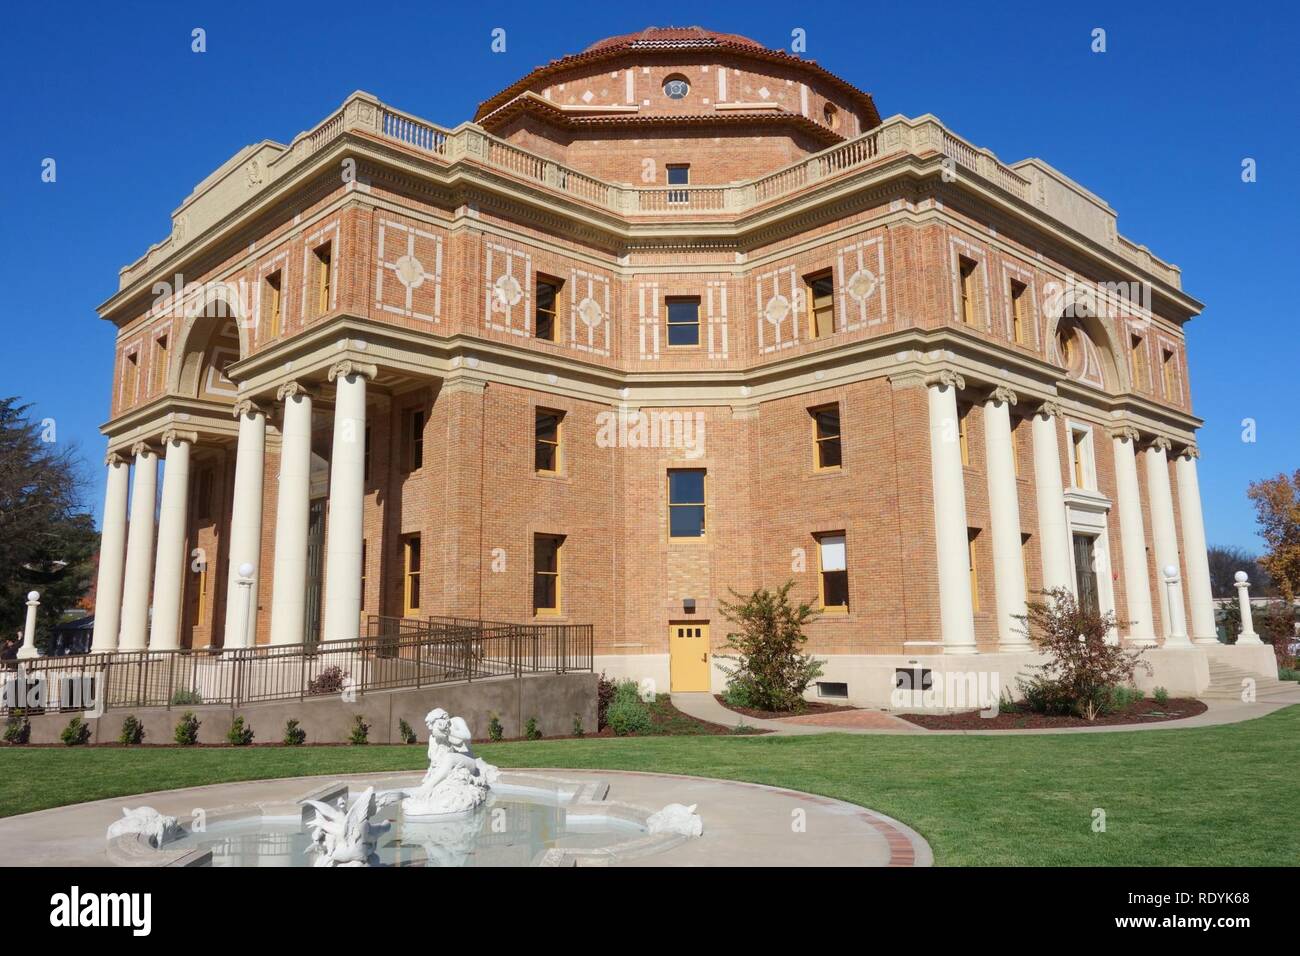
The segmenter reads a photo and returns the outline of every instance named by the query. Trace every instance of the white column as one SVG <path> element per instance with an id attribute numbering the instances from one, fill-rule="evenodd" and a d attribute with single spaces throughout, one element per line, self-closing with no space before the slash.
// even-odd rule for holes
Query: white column
<path id="1" fill-rule="evenodd" d="M 374 366 L 343 360 L 329 370 L 328 377 L 336 386 L 327 535 L 326 586 L 323 629 L 325 641 L 356 639 L 360 627 L 364 478 L 364 441 L 366 410 L 366 380 L 376 375 Z"/>
<path id="2" fill-rule="evenodd" d="M 1018 490 L 1011 430 L 1010 408 L 1018 399 L 1010 388 L 1000 387 L 994 390 L 983 405 L 989 504 L 999 644 L 1001 650 L 1015 651 L 1028 649 L 1029 641 L 1022 618 L 1026 613 L 1026 574 L 1024 566 L 1018 498 Z"/>
<path id="3" fill-rule="evenodd" d="M 1237 571 L 1234 576 L 1235 586 L 1237 590 L 1240 616 L 1242 628 L 1237 640 L 1237 644 L 1251 644 L 1258 645 L 1263 643 L 1253 627 L 1253 618 L 1248 589 L 1249 583 L 1247 574 L 1243 571 Z"/>
<path id="4" fill-rule="evenodd" d="M 1195 446 L 1189 446 L 1175 459 L 1175 472 L 1179 496 L 1179 516 L 1186 562 L 1187 596 L 1190 612 L 1191 635 L 1194 644 L 1218 644 L 1208 558 L 1196 462 L 1199 452 Z"/>
<path id="5" fill-rule="evenodd" d="M 252 565 L 255 580 L 260 563 L 265 442 L 265 412 L 248 399 L 239 402 L 233 409 L 239 424 L 228 557 L 227 590 L 223 647 L 231 648 L 245 647 L 255 640 L 255 627 L 244 630 L 238 603 L 240 598 L 239 569 L 244 564 Z M 252 613 L 256 615 L 256 591 Z"/>
<path id="6" fill-rule="evenodd" d="M 948 654 L 977 654 L 974 629 L 972 595 L 970 585 L 968 531 L 956 396 L 957 390 L 964 387 L 964 379 L 952 372 L 942 372 L 933 383 L 927 383 L 930 424 L 930 436 L 941 628 L 944 652 Z"/>
<path id="7" fill-rule="evenodd" d="M 27 594 L 25 623 L 23 642 L 17 653 L 17 659 L 22 660 L 32 659 L 38 656 L 35 640 L 36 621 L 40 595 L 37 591 L 33 590 Z"/>
<path id="8" fill-rule="evenodd" d="M 111 452 L 106 459 L 108 473 L 103 512 L 92 648 L 95 653 L 114 651 L 117 647 L 121 620 L 127 525 L 128 486 L 130 466 L 126 458 Z"/>
<path id="9" fill-rule="evenodd" d="M 1186 627 L 1178 567 L 1172 563 L 1162 568 L 1167 594 L 1167 602 L 1170 609 L 1169 637 L 1167 641 L 1167 646 L 1173 645 L 1190 647 Z"/>
<path id="10" fill-rule="evenodd" d="M 158 456 L 142 441 L 132 446 L 134 464 L 121 618 L 121 633 L 117 648 L 123 651 L 144 650 L 147 642 L 149 602 L 154 546 L 154 519 Z"/>
<path id="11" fill-rule="evenodd" d="M 271 644 L 295 644 L 303 642 L 305 625 L 310 488 L 312 422 L 312 396 L 300 383 L 292 382 L 280 387 L 276 397 L 284 403 L 281 432 L 282 437 L 277 500 L 271 630 Z"/>
<path id="12" fill-rule="evenodd" d="M 1049 401 L 1031 418 L 1038 528 L 1044 590 L 1061 588 L 1074 592 L 1075 588 L 1071 575 L 1070 542 L 1065 510 L 1056 419 L 1061 413 L 1059 407 Z"/>
<path id="13" fill-rule="evenodd" d="M 163 436 L 165 461 L 160 509 L 149 646 L 149 650 L 171 650 L 180 647 L 181 610 L 186 560 L 186 532 L 191 449 L 197 438 L 196 433 L 168 430 Z"/>
<path id="14" fill-rule="evenodd" d="M 1127 605 L 1128 640 L 1136 646 L 1154 646 L 1156 642 L 1150 594 L 1145 529 L 1142 513 L 1135 451 L 1139 433 L 1131 427 L 1123 427 L 1113 432 L 1113 443 L 1122 557 Z"/>
<path id="15" fill-rule="evenodd" d="M 1170 566 L 1176 570 L 1181 566 L 1168 472 L 1166 451 L 1171 446 L 1167 439 L 1156 437 L 1143 453 L 1144 457 L 1156 563 L 1164 579 L 1159 591 L 1165 647 L 1190 646 L 1184 627 L 1176 626 L 1185 617 L 1181 604 L 1181 592 L 1176 575 L 1172 585 L 1168 582 L 1167 570 Z M 1172 608 L 1169 598 L 1172 592 L 1178 597 Z"/>

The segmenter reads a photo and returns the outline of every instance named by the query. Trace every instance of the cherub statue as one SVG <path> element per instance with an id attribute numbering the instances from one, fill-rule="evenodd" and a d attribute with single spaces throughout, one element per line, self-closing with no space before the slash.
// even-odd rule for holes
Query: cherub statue
<path id="1" fill-rule="evenodd" d="M 434 816 L 462 813 L 475 809 L 485 801 L 490 784 L 498 778 L 497 768 L 475 757 L 470 746 L 471 736 L 467 723 L 461 718 L 452 716 L 442 708 L 435 708 L 426 715 L 425 722 L 430 734 L 428 746 L 429 766 L 420 786 L 402 802 L 404 814 L 411 817 Z"/>
<path id="2" fill-rule="evenodd" d="M 391 800 L 377 799 L 372 785 L 348 808 L 346 798 L 339 798 L 334 806 L 315 800 L 306 801 L 316 812 L 316 816 L 311 822 L 311 844 L 306 852 L 317 853 L 316 866 L 328 867 L 341 866 L 372 866 L 379 863 L 375 848 L 379 838 L 389 830 L 390 823 L 374 824 L 369 820 Z"/>

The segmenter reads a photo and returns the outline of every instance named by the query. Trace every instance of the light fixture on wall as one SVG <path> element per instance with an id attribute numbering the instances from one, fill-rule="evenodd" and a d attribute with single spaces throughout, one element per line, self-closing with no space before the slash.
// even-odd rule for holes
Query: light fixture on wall
<path id="1" fill-rule="evenodd" d="M 696 609 L 696 599 L 692 597 L 683 598 L 683 609 L 685 613 L 694 613 Z"/>

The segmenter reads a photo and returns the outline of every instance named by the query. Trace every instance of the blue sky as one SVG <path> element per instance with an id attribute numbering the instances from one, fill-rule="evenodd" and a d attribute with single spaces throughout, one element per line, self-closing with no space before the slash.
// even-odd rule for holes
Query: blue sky
<path id="1" fill-rule="evenodd" d="M 934 113 L 952 129 L 1008 161 L 1039 156 L 1105 198 L 1118 212 L 1120 231 L 1182 267 L 1185 289 L 1207 305 L 1188 327 L 1195 412 L 1204 419 L 1200 473 L 1209 541 L 1258 548 L 1254 517 L 1244 492 L 1250 480 L 1300 468 L 1300 404 L 1297 400 L 1296 277 L 1300 127 L 1295 118 L 1300 71 L 1292 46 L 1300 22 L 1293 5 L 1180 3 L 1017 4 L 823 4 L 755 3 L 691 3 L 672 20 L 748 35 L 771 47 L 788 47 L 794 28 L 806 30 L 808 55 L 874 96 L 882 115 Z M 609 35 L 667 23 L 673 5 L 551 4 L 341 3 L 11 3 L 0 40 L 0 74 L 8 108 L 0 154 L 0 276 L 5 292 L 1 395 L 18 394 L 57 423 L 59 440 L 79 442 L 89 465 L 93 506 L 98 513 L 103 483 L 99 426 L 107 416 L 113 333 L 93 309 L 116 289 L 117 270 L 169 233 L 170 214 L 195 184 L 242 146 L 267 138 L 287 142 L 358 89 L 446 126 L 468 119 L 477 103 L 541 63 Z M 190 52 L 193 28 L 207 30 L 207 53 Z M 1256 159 L 1258 182 L 1241 182 L 1241 161 Z M 1091 31 L 1106 29 L 1107 52 L 1091 53 Z M 42 159 L 57 160 L 57 182 L 41 182 Z M 491 52 L 491 31 L 506 30 L 506 53 Z M 1242 419 L 1256 421 L 1256 442 L 1242 442 Z"/>

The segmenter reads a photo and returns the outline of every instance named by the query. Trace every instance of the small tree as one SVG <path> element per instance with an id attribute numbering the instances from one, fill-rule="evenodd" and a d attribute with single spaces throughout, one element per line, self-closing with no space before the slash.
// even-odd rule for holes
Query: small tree
<path id="1" fill-rule="evenodd" d="M 143 742 L 145 735 L 143 724 L 135 715 L 128 715 L 124 720 L 118 740 L 123 745 L 138 745 Z"/>
<path id="2" fill-rule="evenodd" d="M 1110 688 L 1132 685 L 1135 671 L 1140 665 L 1150 672 L 1150 665 L 1141 660 L 1144 649 L 1131 650 L 1107 642 L 1107 636 L 1119 625 L 1112 612 L 1100 614 L 1081 607 L 1069 589 L 1057 588 L 1044 592 L 1048 600 L 1029 602 L 1026 615 L 1018 616 L 1032 643 L 1048 657 L 1044 664 L 1031 666 L 1038 676 L 1018 684 L 1028 700 L 1055 699 L 1064 701 L 1079 715 L 1091 721 L 1111 703 Z"/>
<path id="3" fill-rule="evenodd" d="M 300 723 L 297 719 L 291 718 L 287 720 L 283 737 L 283 743 L 288 746 L 300 746 L 305 742 L 306 736 L 305 731 L 301 728 Z"/>
<path id="4" fill-rule="evenodd" d="M 1300 469 L 1291 476 L 1282 473 L 1272 478 L 1261 480 L 1250 485 L 1246 494 L 1255 505 L 1260 536 L 1267 546 L 1267 552 L 1260 560 L 1260 564 L 1276 582 L 1283 596 L 1290 601 L 1300 589 Z"/>
<path id="5" fill-rule="evenodd" d="M 719 601 L 723 616 L 741 630 L 727 634 L 726 649 L 731 653 L 717 655 L 717 659 L 733 662 L 735 666 L 719 665 L 731 683 L 741 686 L 752 706 L 761 710 L 782 711 L 802 709 L 804 693 L 811 682 L 822 673 L 822 662 L 803 653 L 802 648 L 807 639 L 803 628 L 817 616 L 817 611 L 806 603 L 792 604 L 788 597 L 795 582 L 791 579 L 773 592 L 761 587 L 747 597 L 732 589 L 731 593 L 737 601 Z"/>

